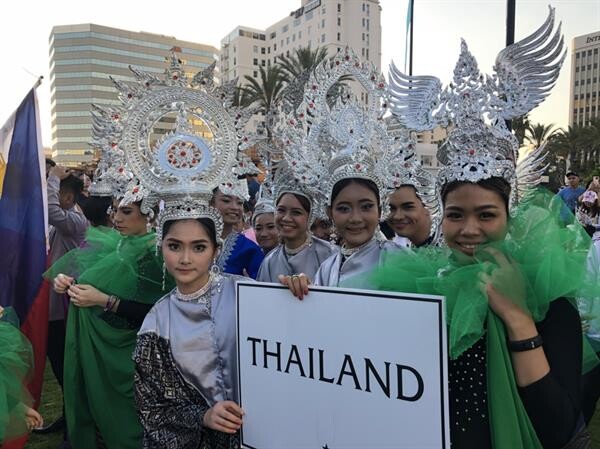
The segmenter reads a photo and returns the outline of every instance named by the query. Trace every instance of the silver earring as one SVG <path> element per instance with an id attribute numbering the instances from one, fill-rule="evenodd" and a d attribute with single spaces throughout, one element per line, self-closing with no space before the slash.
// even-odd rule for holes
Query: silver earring
<path id="1" fill-rule="evenodd" d="M 163 268 L 162 285 L 162 290 L 164 293 L 164 291 L 166 287 L 166 264 L 167 263 L 163 262 Z"/>
<path id="2" fill-rule="evenodd" d="M 149 219 L 147 219 L 146 228 L 148 233 L 151 232 L 152 228 L 151 220 Z"/>
<path id="3" fill-rule="evenodd" d="M 220 274 L 220 270 L 221 271 L 219 266 L 216 262 L 216 259 L 214 259 L 212 264 L 210 268 L 210 271 L 213 276 Z"/>

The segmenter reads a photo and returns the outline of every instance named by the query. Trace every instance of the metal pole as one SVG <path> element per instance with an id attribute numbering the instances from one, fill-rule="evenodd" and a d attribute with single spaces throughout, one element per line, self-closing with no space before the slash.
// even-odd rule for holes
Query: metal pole
<path id="1" fill-rule="evenodd" d="M 414 0 L 409 0 L 411 16 L 410 19 L 410 36 L 409 59 L 409 76 L 413 76 L 413 41 L 414 19 Z"/>
<path id="2" fill-rule="evenodd" d="M 516 0 L 507 0 L 506 26 L 506 46 L 513 44 L 515 39 L 515 20 Z M 512 129 L 512 123 L 510 120 L 506 120 L 506 125 L 509 131 L 513 130 Z"/>

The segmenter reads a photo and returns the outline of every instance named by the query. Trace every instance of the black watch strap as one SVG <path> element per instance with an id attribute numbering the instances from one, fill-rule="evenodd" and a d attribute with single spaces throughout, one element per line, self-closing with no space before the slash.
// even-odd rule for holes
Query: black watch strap
<path id="1" fill-rule="evenodd" d="M 541 335 L 537 334 L 535 337 L 528 339 L 516 341 L 508 341 L 508 347 L 511 352 L 521 352 L 535 349 L 542 346 L 543 342 Z"/>

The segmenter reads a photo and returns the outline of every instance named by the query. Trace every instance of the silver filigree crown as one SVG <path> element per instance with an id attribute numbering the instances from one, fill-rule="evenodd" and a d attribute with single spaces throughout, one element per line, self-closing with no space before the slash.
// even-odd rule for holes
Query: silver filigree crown
<path id="1" fill-rule="evenodd" d="M 392 64 L 390 68 L 390 100 L 393 113 L 405 127 L 418 131 L 430 130 L 438 126 L 448 127 L 448 137 L 438 150 L 438 160 L 443 166 L 438 175 L 438 184 L 442 186 L 452 181 L 465 181 L 474 182 L 492 177 L 503 177 L 512 187 L 511 204 L 515 203 L 527 189 L 540 183 L 543 157 L 539 152 L 528 158 L 523 169 L 517 168 L 518 150 L 518 141 L 505 125 L 505 121 L 525 114 L 542 102 L 549 94 L 557 79 L 566 54 L 559 25 L 554 32 L 554 9 L 549 7 L 549 14 L 543 25 L 531 35 L 518 42 L 507 47 L 498 54 L 494 68 L 495 74 L 491 76 L 481 74 L 475 59 L 469 51 L 465 42 L 461 40 L 461 52 L 454 71 L 453 81 L 444 90 L 439 79 L 431 76 L 408 76 L 402 73 Z"/>
<path id="2" fill-rule="evenodd" d="M 381 200 L 385 202 L 386 177 L 385 156 L 393 141 L 382 118 L 387 108 L 387 93 L 385 79 L 372 63 L 362 61 L 347 47 L 331 59 L 323 61 L 310 76 L 306 84 L 302 103 L 293 114 L 282 114 L 281 131 L 285 159 L 296 180 L 313 199 L 314 217 L 326 217 L 325 208 L 330 205 L 333 188 L 341 179 L 360 178 L 373 181 L 379 190 Z M 353 78 L 367 93 L 366 105 L 350 94 L 340 95 L 331 107 L 328 101 L 328 93 L 347 78 Z"/>
<path id="3" fill-rule="evenodd" d="M 163 225 L 168 221 L 184 219 L 207 218 L 214 222 L 219 238 L 223 227 L 221 216 L 209 203 L 213 192 L 222 182 L 234 184 L 236 170 L 255 171 L 247 159 L 236 159 L 247 114 L 231 106 L 235 87 L 232 83 L 218 87 L 213 81 L 215 64 L 210 66 L 189 80 L 178 57 L 173 52 L 168 59 L 168 66 L 163 77 L 131 68 L 137 81 L 131 82 L 115 82 L 123 106 L 116 111 L 117 123 L 113 136 L 115 144 L 102 142 L 119 149 L 119 164 L 132 172 L 139 181 L 138 193 L 142 194 L 142 212 L 160 203 L 157 231 L 157 245 L 161 245 Z"/>

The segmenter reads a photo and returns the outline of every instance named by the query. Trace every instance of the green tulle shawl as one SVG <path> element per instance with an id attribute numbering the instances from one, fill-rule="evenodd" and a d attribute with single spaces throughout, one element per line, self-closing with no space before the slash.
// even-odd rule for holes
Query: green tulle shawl
<path id="1" fill-rule="evenodd" d="M 26 434 L 28 430 L 26 425 L 25 414 L 26 406 L 31 406 L 33 401 L 26 387 L 27 381 L 33 368 L 33 354 L 31 345 L 25 336 L 20 331 L 18 327 L 18 318 L 12 308 L 6 308 L 0 321 L 0 443 Z"/>
<path id="2" fill-rule="evenodd" d="M 490 257 L 481 248 L 474 258 L 467 258 L 446 248 L 429 247 L 408 251 L 401 251 L 389 258 L 385 265 L 368 274 L 365 282 L 377 289 L 413 293 L 442 295 L 446 297 L 446 312 L 450 358 L 456 358 L 487 333 L 487 362 L 489 413 L 493 447 L 499 449 L 541 449 L 540 443 L 520 399 L 513 373 L 511 358 L 506 345 L 506 333 L 504 325 L 488 306 L 487 298 L 479 288 L 476 281 L 481 272 L 489 269 Z M 543 320 L 552 301 L 563 297 L 572 298 L 585 291 L 587 297 L 599 297 L 600 283 L 586 281 L 586 259 L 591 240 L 579 225 L 562 226 L 559 220 L 559 208 L 549 192 L 539 190 L 518 208 L 510 222 L 505 240 L 488 244 L 484 247 L 493 247 L 508 255 L 519 265 L 526 284 L 526 305 L 535 322 Z M 598 363 L 597 357 L 584 341 L 583 371 L 587 372 Z M 495 286 L 502 291 L 510 291 L 510 286 Z M 361 281 L 354 280 L 351 285 L 357 285 Z"/>

